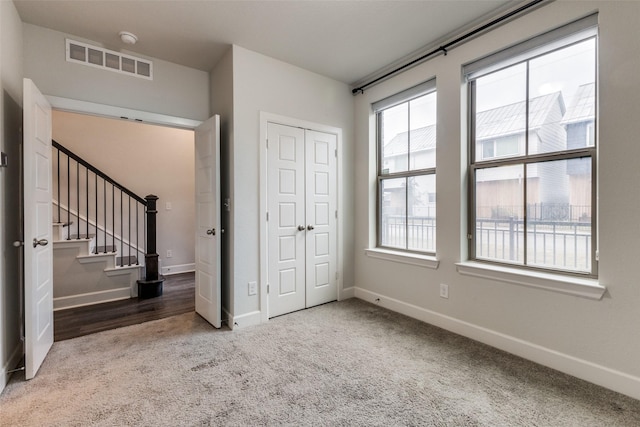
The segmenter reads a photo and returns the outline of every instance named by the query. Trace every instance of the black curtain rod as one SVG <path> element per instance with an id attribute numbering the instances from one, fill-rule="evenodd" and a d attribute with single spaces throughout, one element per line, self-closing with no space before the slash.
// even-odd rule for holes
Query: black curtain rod
<path id="1" fill-rule="evenodd" d="M 526 4 L 477 28 L 468 32 L 457 38 L 409 62 L 392 70 L 381 76 L 359 87 L 352 89 L 352 94 L 364 93 L 364 89 L 403 70 L 430 57 L 442 52 L 446 56 L 449 48 L 490 28 L 510 18 L 547 0 L 534 0 Z"/>

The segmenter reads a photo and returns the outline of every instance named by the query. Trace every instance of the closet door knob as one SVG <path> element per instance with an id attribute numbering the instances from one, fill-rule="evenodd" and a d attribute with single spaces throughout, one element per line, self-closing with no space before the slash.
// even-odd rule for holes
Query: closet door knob
<path id="1" fill-rule="evenodd" d="M 314 230 L 314 226 L 309 224 L 307 227 L 307 228 L 309 231 Z"/>
<path id="2" fill-rule="evenodd" d="M 298 231 L 303 231 L 305 230 L 305 226 L 304 225 L 300 225 L 297 227 Z"/>

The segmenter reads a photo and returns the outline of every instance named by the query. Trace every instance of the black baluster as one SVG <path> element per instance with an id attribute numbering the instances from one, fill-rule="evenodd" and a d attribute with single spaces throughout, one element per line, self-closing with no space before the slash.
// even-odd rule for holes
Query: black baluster
<path id="1" fill-rule="evenodd" d="M 58 222 L 62 222 L 61 215 L 61 204 L 62 202 L 60 192 L 60 150 L 56 148 L 57 150 L 57 188 L 58 210 Z"/>
<path id="2" fill-rule="evenodd" d="M 81 239 L 80 238 L 80 222 L 79 218 L 80 208 L 80 197 L 79 170 L 79 164 L 76 160 L 76 191 L 77 189 L 76 196 L 76 205 L 77 211 L 76 209 L 77 225 L 77 240 Z"/>
<path id="3" fill-rule="evenodd" d="M 139 211 L 140 205 L 139 207 L 139 202 L 136 201 L 136 206 L 135 204 L 136 210 L 136 229 L 135 227 L 136 233 L 136 265 L 139 265 L 139 222 L 138 217 Z"/>
<path id="4" fill-rule="evenodd" d="M 103 197 L 104 205 L 103 203 L 104 215 L 104 253 L 107 253 L 107 208 L 106 181 L 107 180 L 103 179 Z"/>
<path id="5" fill-rule="evenodd" d="M 71 206 L 70 205 L 70 158 L 67 154 L 67 236 L 67 240 L 71 240 L 71 231 L 70 210 Z"/>
<path id="6" fill-rule="evenodd" d="M 90 219 L 89 210 L 89 196 L 88 192 L 89 192 L 88 172 L 88 168 L 85 167 L 86 191 L 86 237 L 88 240 L 89 236 L 89 217 Z"/>
<path id="7" fill-rule="evenodd" d="M 122 189 L 120 189 L 121 195 L 120 202 L 121 210 L 120 214 L 121 232 L 120 236 L 121 242 L 121 265 L 122 267 L 124 263 L 123 260 L 124 262 L 123 256 L 124 258 L 123 243 L 124 239 L 123 228 L 123 193 Z"/>
<path id="8" fill-rule="evenodd" d="M 130 267 L 131 263 L 131 242 L 132 244 L 131 235 L 131 197 L 129 194 L 128 199 L 128 264 Z"/>

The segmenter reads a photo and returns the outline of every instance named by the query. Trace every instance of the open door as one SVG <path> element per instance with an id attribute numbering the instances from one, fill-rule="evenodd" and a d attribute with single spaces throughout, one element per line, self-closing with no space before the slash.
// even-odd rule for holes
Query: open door
<path id="1" fill-rule="evenodd" d="M 23 157 L 24 167 L 24 225 L 25 331 L 25 379 L 33 378 L 44 360 L 53 343 L 53 288 L 52 247 L 52 162 L 51 135 L 52 121 L 51 106 L 30 79 L 24 79 L 23 89 L 24 103 L 23 119 L 24 151 Z"/>
<path id="2" fill-rule="evenodd" d="M 196 272 L 195 307 L 197 313 L 217 328 L 221 328 L 221 261 L 220 257 L 221 239 L 220 194 L 220 148 L 219 117 L 217 114 L 201 124 L 195 131 L 196 232 Z"/>

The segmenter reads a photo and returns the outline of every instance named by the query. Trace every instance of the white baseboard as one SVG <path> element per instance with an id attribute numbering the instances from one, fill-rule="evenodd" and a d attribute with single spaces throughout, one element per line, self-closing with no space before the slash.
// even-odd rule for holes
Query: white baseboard
<path id="1" fill-rule="evenodd" d="M 241 328 L 249 326 L 257 325 L 261 323 L 261 310 L 252 312 L 236 316 L 227 315 L 229 320 L 228 325 L 232 330 L 236 328 Z"/>
<path id="2" fill-rule="evenodd" d="M 457 319 L 361 288 L 355 287 L 355 297 L 366 301 L 373 302 L 380 306 L 472 339 L 573 376 L 629 396 L 636 399 L 640 399 L 640 378 L 635 376 L 581 359 L 510 336 Z"/>
<path id="3" fill-rule="evenodd" d="M 103 291 L 80 294 L 63 297 L 54 298 L 54 311 L 63 310 L 78 307 L 102 303 L 131 298 L 131 287 L 124 287 L 122 288 L 112 289 Z"/>
<path id="4" fill-rule="evenodd" d="M 165 276 L 169 275 L 195 271 L 195 263 L 189 263 L 191 264 L 174 265 L 161 268 L 161 274 Z"/>
<path id="5" fill-rule="evenodd" d="M 23 349 L 23 345 L 21 341 L 16 345 L 16 347 L 7 361 L 2 367 L 0 374 L 0 393 L 3 391 L 10 378 L 12 374 L 8 372 L 15 369 L 18 364 L 22 358 L 24 353 Z"/>
<path id="6" fill-rule="evenodd" d="M 347 287 L 349 288 L 345 288 L 341 291 L 339 300 L 343 300 L 356 297 L 355 296 L 355 287 Z"/>

